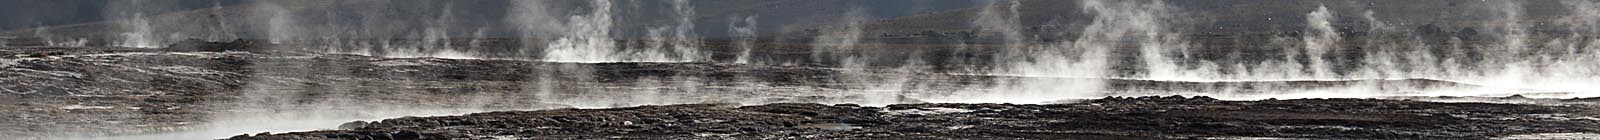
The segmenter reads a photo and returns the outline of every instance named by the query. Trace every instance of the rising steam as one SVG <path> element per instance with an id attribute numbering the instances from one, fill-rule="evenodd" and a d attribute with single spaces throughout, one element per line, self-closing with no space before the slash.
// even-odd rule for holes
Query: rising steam
<path id="1" fill-rule="evenodd" d="M 756 31 L 757 25 L 757 16 L 752 15 L 741 19 L 739 18 L 732 18 L 729 25 L 732 36 L 733 45 L 739 49 L 738 55 L 735 58 L 734 63 L 741 64 L 746 64 L 751 63 L 750 56 L 751 51 L 755 48 L 755 44 L 758 39 Z"/>
<path id="2" fill-rule="evenodd" d="M 661 22 L 631 21 L 630 1 L 596 0 L 574 2 L 581 6 L 562 6 L 569 1 L 511 0 L 502 23 L 473 24 L 468 16 L 477 14 L 451 5 L 410 7 L 386 0 L 363 0 L 322 3 L 302 1 L 264 1 L 243 14 L 225 12 L 219 3 L 212 15 L 242 14 L 201 21 L 160 15 L 136 0 L 123 5 L 112 14 L 116 32 L 112 47 L 158 48 L 190 37 L 207 40 L 258 39 L 304 51 L 350 54 L 395 58 L 436 57 L 444 58 L 530 60 L 527 80 L 504 86 L 521 90 L 513 93 L 484 93 L 458 108 L 417 108 L 412 105 L 366 101 L 347 95 L 305 96 L 307 92 L 350 93 L 361 83 L 320 77 L 316 75 L 353 75 L 349 73 L 329 73 L 357 69 L 329 63 L 296 63 L 251 65 L 250 70 L 280 73 L 252 75 L 239 102 L 222 105 L 230 111 L 213 116 L 219 130 L 235 125 L 269 125 L 262 122 L 302 119 L 340 121 L 410 115 L 436 115 L 503 109 L 482 107 L 506 102 L 517 109 L 536 109 L 547 103 L 578 107 L 603 107 L 712 102 L 761 103 L 781 102 L 739 98 L 731 95 L 803 93 L 842 98 L 829 100 L 788 102 L 854 103 L 877 105 L 920 101 L 939 102 L 972 102 L 1051 103 L 1066 99 L 1132 95 L 1205 95 L 1233 99 L 1466 95 L 1537 94 L 1552 97 L 1589 97 L 1600 95 L 1600 49 L 1600 40 L 1594 39 L 1600 31 L 1600 6 L 1590 1 L 1565 1 L 1571 13 L 1543 26 L 1564 27 L 1572 33 L 1554 34 L 1538 32 L 1519 1 L 1500 1 L 1484 8 L 1488 19 L 1481 25 L 1426 25 L 1414 30 L 1403 22 L 1388 22 L 1380 12 L 1322 7 L 1295 12 L 1292 33 L 1275 33 L 1267 43 L 1232 46 L 1208 46 L 1190 38 L 1188 19 L 1206 16 L 1183 16 L 1186 10 L 1159 0 L 1084 0 L 1079 8 L 1093 18 L 1080 25 L 1042 25 L 1023 22 L 1034 9 L 1020 0 L 1001 0 L 982 6 L 970 23 L 979 41 L 961 46 L 997 50 L 985 55 L 990 60 L 961 74 L 938 73 L 923 52 L 881 51 L 887 42 L 876 42 L 868 31 L 875 19 L 867 8 L 853 8 L 809 38 L 810 62 L 834 67 L 820 69 L 839 72 L 827 88 L 776 87 L 754 78 L 736 77 L 732 84 L 714 83 L 715 79 L 684 75 L 640 76 L 614 83 L 602 82 L 605 78 L 594 76 L 606 69 L 586 63 L 643 62 L 713 62 L 711 55 L 697 30 L 696 19 L 721 13 L 697 13 L 695 4 L 688 0 L 673 0 Z M 740 13 L 728 18 L 727 30 L 736 54 L 732 63 L 763 68 L 761 60 L 770 56 L 751 56 L 763 39 L 758 36 L 757 15 Z M 984 76 L 993 83 L 955 85 L 954 91 L 935 91 L 925 86 L 947 81 L 923 81 L 930 75 Z M 54 36 L 48 28 L 36 28 L 33 35 L 53 46 L 85 46 L 87 39 Z M 1118 88 L 1129 81 L 1205 84 L 1184 89 Z M 1429 86 L 1415 81 L 1465 83 L 1479 87 Z M 1286 82 L 1328 82 L 1327 86 L 1290 86 Z M 333 80 L 332 85 L 306 85 L 296 81 Z M 1208 51 L 1220 48 L 1256 48 L 1264 51 Z M 1076 28 L 1032 34 L 1045 26 Z M 234 135 L 239 130 L 221 130 L 205 137 Z M 1232 53 L 1222 58 L 1200 57 L 1212 53 Z M 910 54 L 905 58 L 886 57 L 889 52 Z M 282 56 L 287 60 L 318 56 Z M 421 11 L 407 15 L 396 12 L 402 10 Z M 314 128 L 282 126 L 284 130 Z M 364 112 L 340 114 L 350 110 L 369 110 Z"/>

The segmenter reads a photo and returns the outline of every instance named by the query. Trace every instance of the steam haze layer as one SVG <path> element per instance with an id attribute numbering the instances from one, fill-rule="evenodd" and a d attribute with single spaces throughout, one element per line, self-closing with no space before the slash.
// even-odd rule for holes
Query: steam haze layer
<path id="1" fill-rule="evenodd" d="M 559 136 L 618 136 L 569 128 L 639 129 L 659 138 L 689 138 L 679 132 L 701 138 L 834 138 L 883 134 L 945 138 L 944 131 L 997 137 L 1049 139 L 1073 136 L 1116 138 L 1482 138 L 1593 135 L 1595 125 L 1572 120 L 1592 120 L 1592 98 L 1600 96 L 1600 41 L 1600 1 L 1580 0 L 1467 1 L 1457 0 L 1382 1 L 1378 0 L 1281 1 L 1277 0 L 934 0 L 912 1 L 803 0 L 490 0 L 463 1 L 415 0 L 85 0 L 77 1 L 0 1 L 0 93 L 1 135 L 33 139 L 355 139 L 534 138 L 534 134 L 563 134 Z M 1237 118 L 1168 120 L 1182 115 L 1130 119 L 1099 116 L 1132 113 L 1158 114 L 1172 108 L 1187 108 L 1199 117 L 1259 115 L 1272 119 L 1332 119 L 1351 124 L 1232 124 Z M 962 120 L 977 116 L 1022 117 L 957 124 L 881 122 L 909 118 L 907 114 L 937 116 L 941 120 Z M 656 127 L 611 127 L 602 125 L 671 124 L 650 117 L 665 117 L 719 125 L 655 131 Z M 479 121 L 532 116 L 549 121 L 507 123 L 521 131 L 488 131 Z M 1321 114 L 1292 114 L 1309 110 L 1335 110 L 1396 115 L 1390 120 Z M 1471 125 L 1482 129 L 1531 127 L 1548 128 L 1488 133 L 1481 130 L 1423 131 L 1452 124 Z M 1119 126 L 1159 126 L 1161 136 L 1137 137 L 1128 134 L 1146 132 Z M 1026 118 L 1040 111 L 1092 117 L 1078 118 Z M 702 114 L 673 116 L 617 115 L 687 110 Z M 1013 127 L 1030 119 L 1053 119 L 1050 127 Z M 1103 121 L 1120 127 L 1063 127 Z M 1375 135 L 1293 134 L 1332 131 Z M 1417 127 L 1386 127 L 1379 124 L 1416 122 Z M 718 119 L 763 119 L 759 125 Z M 1141 124 L 1139 119 L 1171 121 L 1176 124 Z M 793 114 L 844 118 L 794 119 Z M 1051 132 L 1056 135 L 1008 135 L 1022 132 Z M 552 111 L 596 116 L 551 116 Z M 1494 122 L 1495 117 L 1538 121 Z M 1419 111 L 1397 106 L 1432 107 Z M 821 134 L 838 129 L 861 131 Z M 1417 137 L 1380 137 L 1412 133 Z"/>

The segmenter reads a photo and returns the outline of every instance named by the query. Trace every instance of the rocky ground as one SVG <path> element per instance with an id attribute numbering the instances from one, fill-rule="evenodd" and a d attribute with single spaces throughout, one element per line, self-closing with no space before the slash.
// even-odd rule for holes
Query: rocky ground
<path id="1" fill-rule="evenodd" d="M 1366 99 L 1313 99 L 1246 101 L 1221 101 L 1207 97 L 1163 97 L 1148 96 L 1128 98 L 1110 97 L 1081 103 L 1057 104 L 900 104 L 883 107 L 867 107 L 851 104 L 834 104 L 789 103 L 743 106 L 724 104 L 704 104 L 649 106 L 608 109 L 565 109 L 477 113 L 458 116 L 430 117 L 406 117 L 370 122 L 352 122 L 341 125 L 343 130 L 334 130 L 234 136 L 231 140 L 370 139 L 723 139 L 1234 139 L 1259 138 L 1366 139 L 1487 139 L 1522 134 L 1600 132 L 1600 120 L 1590 116 L 1600 115 L 1592 105 L 1542 105 L 1475 103 L 1451 103 Z"/>
<path id="2" fill-rule="evenodd" d="M 1355 138 L 1485 138 L 1521 134 L 1575 132 L 1592 132 L 1593 122 L 1587 100 L 1469 97 L 1451 98 L 1406 96 L 1416 90 L 1471 87 L 1475 85 L 1424 79 L 1388 80 L 1199 82 L 999 76 L 943 71 L 922 71 L 899 68 L 845 69 L 823 65 L 759 65 L 716 63 L 565 63 L 501 59 L 395 58 L 266 49 L 248 41 L 227 42 L 190 42 L 163 49 L 72 47 L 8 47 L 0 51 L 0 135 L 26 139 L 52 139 L 64 136 L 119 136 L 217 129 L 232 116 L 292 116 L 333 112 L 369 112 L 382 109 L 402 113 L 362 116 L 384 118 L 413 115 L 425 109 L 465 109 L 485 111 L 535 110 L 539 111 L 481 113 L 462 116 L 398 118 L 361 125 L 352 122 L 348 130 L 306 132 L 236 138 L 245 139 L 324 138 L 346 139 L 397 138 L 654 138 L 1009 138 L 1166 139 L 1230 137 Z M 1346 99 L 1263 101 L 1219 101 L 1202 98 L 1160 98 L 1081 100 L 1110 96 L 1170 95 L 1176 93 L 1229 93 L 1221 96 L 1242 96 L 1355 85 L 1360 84 L 1383 85 L 1389 100 Z M 1099 92 L 1061 95 L 1012 89 L 1019 83 L 1070 83 L 1086 81 L 1102 82 Z M 1023 105 L 997 104 L 920 104 L 930 101 L 982 102 L 994 97 L 1067 104 Z M 891 106 L 884 108 L 826 104 L 865 102 Z M 1416 102 L 1399 100 L 1496 102 L 1513 104 Z M 542 109 L 565 108 L 602 108 L 668 104 L 697 104 L 603 109 Z M 224 132 L 223 137 L 242 133 Z"/>
<path id="3" fill-rule="evenodd" d="M 43 47 L 39 48 L 11 48 L 0 50 L 0 67 L 1 99 L 7 104 L 1 104 L 0 133 L 12 136 L 34 135 L 38 132 L 72 132 L 113 135 L 171 131 L 206 122 L 209 116 L 231 112 L 274 112 L 312 108 L 361 110 L 373 107 L 404 106 L 423 108 L 480 108 L 504 110 L 580 106 L 615 106 L 645 104 L 649 102 L 593 101 L 613 97 L 619 94 L 528 94 L 533 93 L 565 93 L 569 91 L 635 93 L 688 84 L 703 85 L 732 85 L 735 78 L 754 79 L 776 83 L 799 84 L 829 74 L 831 70 L 802 68 L 744 67 L 733 65 L 700 63 L 664 64 L 639 63 L 581 64 L 504 60 L 465 60 L 426 58 L 392 59 L 350 55 L 291 52 L 193 51 L 177 50 Z M 694 95 L 694 97 L 720 97 L 708 100 L 749 98 L 780 101 L 820 95 L 796 95 L 785 96 L 746 94 L 740 95 Z M 584 105 L 550 104 L 546 100 L 571 99 Z M 622 88 L 635 85 L 660 85 L 660 87 Z M 733 73 L 762 73 L 753 75 Z"/>

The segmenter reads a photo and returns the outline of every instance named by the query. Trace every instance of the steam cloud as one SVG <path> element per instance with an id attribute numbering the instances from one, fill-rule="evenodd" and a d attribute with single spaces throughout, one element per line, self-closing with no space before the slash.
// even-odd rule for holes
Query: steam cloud
<path id="1" fill-rule="evenodd" d="M 1044 25 L 1024 24 L 1025 0 L 1002 0 L 983 6 L 970 23 L 982 35 L 996 37 L 999 43 L 963 45 L 999 48 L 987 66 L 968 68 L 967 74 L 998 77 L 992 84 L 973 84 L 947 94 L 930 93 L 917 76 L 936 73 L 917 51 L 905 59 L 882 57 L 867 50 L 882 44 L 870 40 L 868 9 L 855 8 L 809 41 L 811 62 L 837 65 L 841 89 L 820 89 L 811 92 L 857 97 L 823 102 L 877 105 L 908 102 L 907 97 L 933 102 L 988 102 L 1047 103 L 1065 99 L 1121 95 L 1181 94 L 1243 99 L 1311 97 L 1364 97 L 1410 95 L 1474 95 L 1551 92 L 1572 92 L 1551 97 L 1585 97 L 1599 94 L 1600 56 L 1592 48 L 1600 47 L 1593 35 L 1600 32 L 1600 6 L 1590 1 L 1564 1 L 1572 13 L 1551 24 L 1573 31 L 1567 34 L 1540 34 L 1531 30 L 1520 3 L 1506 0 L 1484 9 L 1495 18 L 1483 25 L 1465 25 L 1449 31 L 1406 30 L 1404 24 L 1389 24 L 1375 11 L 1352 12 L 1320 5 L 1303 15 L 1305 22 L 1297 35 L 1283 35 L 1260 47 L 1270 54 L 1201 59 L 1199 50 L 1234 46 L 1203 46 L 1191 41 L 1183 28 L 1183 10 L 1160 0 L 1082 1 L 1082 11 L 1093 16 L 1082 28 L 1050 34 L 1078 34 L 1070 39 L 1027 34 L 1026 29 Z M 156 48 L 189 38 L 219 41 L 259 36 L 272 43 L 305 46 L 305 50 L 389 57 L 436 57 L 470 59 L 503 59 L 587 63 L 632 62 L 704 62 L 712 59 L 696 31 L 697 8 L 688 0 L 670 1 L 670 21 L 645 28 L 642 38 L 625 37 L 626 3 L 607 0 L 581 1 L 584 7 L 556 7 L 555 1 L 512 1 L 507 8 L 505 22 L 462 26 L 469 17 L 452 6 L 433 7 L 418 15 L 403 15 L 393 12 L 407 6 L 384 0 L 339 1 L 359 5 L 340 12 L 308 10 L 336 4 L 308 4 L 304 1 L 264 1 L 243 13 L 225 12 L 219 3 L 213 11 L 220 19 L 193 21 L 159 15 L 149 11 L 162 8 L 136 0 L 121 4 L 112 13 L 117 30 L 115 47 Z M 526 99 L 541 104 L 561 104 L 579 107 L 610 107 L 655 104 L 718 102 L 763 103 L 758 101 L 706 97 L 741 91 L 710 90 L 709 80 L 691 76 L 646 77 L 626 83 L 603 83 L 595 77 L 596 67 L 566 63 L 541 63 L 521 87 L 522 93 L 501 93 L 476 100 L 480 104 Z M 302 75 L 253 75 L 244 101 L 229 105 L 238 113 L 213 116 L 225 124 L 288 119 L 306 119 L 280 116 L 306 116 L 310 119 L 331 120 L 371 119 L 402 115 L 436 115 L 492 110 L 487 108 L 435 108 L 413 113 L 401 105 L 365 102 L 347 97 L 311 98 L 285 91 L 318 90 L 337 93 L 357 83 L 339 83 L 322 88 L 291 84 L 299 80 L 332 80 L 305 78 L 320 71 L 308 71 L 304 66 L 335 71 L 349 69 L 332 64 L 256 65 L 250 69 Z M 760 64 L 751 58 L 759 40 L 755 15 L 729 18 L 728 31 L 738 52 L 733 63 Z M 1114 81 L 1141 81 L 1216 83 L 1223 85 L 1180 91 L 1139 92 L 1146 89 L 1112 89 Z M 1485 89 L 1430 87 L 1386 80 L 1427 79 L 1483 85 Z M 46 28 L 36 28 L 33 35 L 55 46 L 86 46 L 86 38 L 57 38 Z M 1349 81 L 1353 84 L 1325 87 L 1292 87 L 1271 83 L 1283 81 Z M 495 30 L 514 30 L 509 40 L 521 43 L 509 48 L 496 48 Z M 741 88 L 770 88 L 760 81 L 740 78 Z M 1342 29 L 1359 27 L 1355 22 L 1363 22 L 1368 36 L 1353 36 Z M 336 110 L 377 110 L 353 114 L 328 114 Z M 470 41 L 456 43 L 462 37 Z"/>

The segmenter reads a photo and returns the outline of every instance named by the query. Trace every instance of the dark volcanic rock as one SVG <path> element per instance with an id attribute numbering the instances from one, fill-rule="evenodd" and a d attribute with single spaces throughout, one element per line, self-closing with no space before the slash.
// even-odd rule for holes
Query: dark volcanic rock
<path id="1" fill-rule="evenodd" d="M 496 138 L 573 139 L 619 138 L 636 139 L 1014 139 L 1176 139 L 1256 137 L 1358 139 L 1483 139 L 1516 134 L 1547 133 L 1600 132 L 1600 121 L 1538 117 L 1554 115 L 1594 115 L 1587 107 L 1473 103 L 1444 103 L 1364 99 L 1315 99 L 1260 101 L 1219 101 L 1205 97 L 1188 98 L 1179 96 L 1153 97 L 1110 97 L 1085 103 L 1036 105 L 1016 104 L 897 104 L 885 108 L 814 104 L 774 104 L 738 107 L 708 104 L 649 106 L 609 109 L 566 109 L 479 113 L 460 116 L 430 117 L 409 117 L 385 120 L 351 130 L 334 130 L 233 137 L 234 140 L 322 139 L 471 139 Z"/>
<path id="2" fill-rule="evenodd" d="M 162 49 L 173 51 L 202 51 L 213 52 L 236 51 L 259 52 L 265 52 L 274 46 L 269 43 L 253 40 L 249 40 L 239 39 L 228 42 L 214 42 L 195 39 L 190 39 L 169 45 Z"/>
<path id="3" fill-rule="evenodd" d="M 1597 100 L 1592 98 L 1563 100 L 1512 98 L 1485 100 L 1527 102 L 1561 106 L 1432 103 L 1384 100 L 1307 100 L 1232 102 L 1200 97 L 1128 97 L 1085 100 L 1079 104 L 1031 105 L 999 104 L 904 104 L 873 108 L 847 104 L 829 105 L 792 103 L 848 103 L 865 98 L 859 93 L 869 87 L 851 79 L 906 78 L 910 92 L 893 96 L 898 103 L 918 103 L 978 85 L 992 85 L 1006 81 L 1066 81 L 1087 80 L 1106 81 L 1106 95 L 1164 95 L 1201 92 L 1220 87 L 1237 87 L 1237 94 L 1271 94 L 1279 90 L 1311 89 L 1370 83 L 1391 83 L 1419 88 L 1472 86 L 1446 81 L 1418 79 L 1400 80 L 1190 82 L 1117 79 L 1084 79 L 871 71 L 855 73 L 835 68 L 807 66 L 777 66 L 707 63 L 566 63 L 533 61 L 420 58 L 392 58 L 290 51 L 258 53 L 250 41 L 200 42 L 188 50 L 113 48 L 0 48 L 0 106 L 0 136 L 47 139 L 63 136 L 119 136 L 190 130 L 208 122 L 207 115 L 313 110 L 333 112 L 363 112 L 382 105 L 421 108 L 474 108 L 488 110 L 526 110 L 573 106 L 593 107 L 650 104 L 729 103 L 769 105 L 738 107 L 730 105 L 683 105 L 591 110 L 570 109 L 521 112 L 501 112 L 452 117 L 405 118 L 365 123 L 348 123 L 336 131 L 278 134 L 247 138 L 423 139 L 503 137 L 598 138 L 872 138 L 1017 138 L 1148 139 L 1238 136 L 1317 138 L 1477 138 L 1502 135 L 1547 132 L 1589 132 L 1594 125 L 1583 118 L 1597 115 L 1581 111 Z M 1399 98 L 1421 100 L 1450 99 L 1442 98 Z M 361 105 L 355 106 L 328 106 L 324 104 Z"/>

